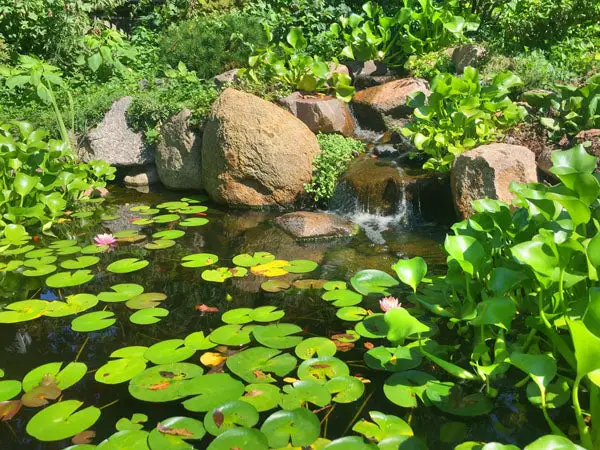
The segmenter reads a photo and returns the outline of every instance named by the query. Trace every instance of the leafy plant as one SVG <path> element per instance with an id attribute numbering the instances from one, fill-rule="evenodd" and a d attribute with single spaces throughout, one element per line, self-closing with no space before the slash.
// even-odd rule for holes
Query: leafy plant
<path id="1" fill-rule="evenodd" d="M 313 178 L 310 184 L 305 185 L 305 189 L 307 193 L 312 194 L 314 201 L 318 203 L 325 203 L 332 197 L 338 178 L 346 169 L 350 161 L 359 154 L 365 151 L 365 147 L 363 143 L 354 139 L 335 134 L 319 134 L 317 137 L 322 151 L 313 159 Z"/>
<path id="2" fill-rule="evenodd" d="M 90 33 L 83 37 L 82 43 L 84 51 L 77 57 L 77 65 L 86 67 L 99 78 L 105 79 L 115 74 L 122 73 L 136 58 L 136 53 L 134 48 L 127 42 L 123 33 L 116 29 L 110 28 L 101 29 L 97 28 L 93 28 Z"/>
<path id="3" fill-rule="evenodd" d="M 478 145 L 489 142 L 501 136 L 502 131 L 516 124 L 528 114 L 523 106 L 515 104 L 508 96 L 511 90 L 522 83 L 520 79 L 510 72 L 502 72 L 496 75 L 490 85 L 482 85 L 479 78 L 479 72 L 471 67 L 466 67 L 463 78 L 447 74 L 439 74 L 431 83 L 431 94 L 428 98 L 421 92 L 413 95 L 409 102 L 410 107 L 415 107 L 411 122 L 401 131 L 404 135 L 410 137 L 419 151 L 430 157 L 423 168 L 441 171 L 449 170 L 456 154 L 461 153 Z"/>

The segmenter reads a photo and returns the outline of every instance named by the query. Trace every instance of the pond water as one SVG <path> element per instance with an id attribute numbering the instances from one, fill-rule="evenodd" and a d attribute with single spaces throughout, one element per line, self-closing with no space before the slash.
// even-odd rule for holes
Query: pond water
<path id="1" fill-rule="evenodd" d="M 286 312 L 282 322 L 300 325 L 304 338 L 342 334 L 354 328 L 355 323 L 340 320 L 336 315 L 337 308 L 322 299 L 323 289 L 290 289 L 275 293 L 264 292 L 260 285 L 270 278 L 249 273 L 246 277 L 229 279 L 222 283 L 208 282 L 201 277 L 204 268 L 186 268 L 181 265 L 182 257 L 196 253 L 212 253 L 219 256 L 218 266 L 233 267 L 232 258 L 242 253 L 268 252 L 283 260 L 312 260 L 319 266 L 311 273 L 282 275 L 276 279 L 291 282 L 302 279 L 348 280 L 362 269 L 378 269 L 391 273 L 390 265 L 400 259 L 423 255 L 433 273 L 444 270 L 445 258 L 441 244 L 448 228 L 419 222 L 408 228 L 388 223 L 384 226 L 374 216 L 363 222 L 375 221 L 376 237 L 364 231 L 353 237 L 340 240 L 299 243 L 271 223 L 277 213 L 222 210 L 209 205 L 208 212 L 191 215 L 210 219 L 209 224 L 197 227 L 181 227 L 178 222 L 137 226 L 130 222 L 144 216 L 130 208 L 179 200 L 186 195 L 166 192 L 143 194 L 115 187 L 105 206 L 90 206 L 91 217 L 75 218 L 56 227 L 59 239 L 75 239 L 80 247 L 92 244 L 93 235 L 134 229 L 147 238 L 139 242 L 119 245 L 113 250 L 99 254 L 100 263 L 90 268 L 95 275 L 92 281 L 77 287 L 51 289 L 44 285 L 45 277 L 26 277 L 16 272 L 0 273 L 0 305 L 29 298 L 53 301 L 70 294 L 106 292 L 115 284 L 134 283 L 143 286 L 145 292 L 165 293 L 168 298 L 159 304 L 170 313 L 156 324 L 140 325 L 129 322 L 132 310 L 123 303 L 99 303 L 93 311 L 114 311 L 117 323 L 100 331 L 76 332 L 71 329 L 72 316 L 54 318 L 43 317 L 21 323 L 0 325 L 0 369 L 5 370 L 5 379 L 21 380 L 31 370 L 43 364 L 57 361 L 86 363 L 88 372 L 77 384 L 63 392 L 62 400 L 76 399 L 101 408 L 101 417 L 92 428 L 97 433 L 92 443 L 97 444 L 115 432 L 115 423 L 121 418 L 143 413 L 149 416 L 145 429 L 149 431 L 160 421 L 173 416 L 203 418 L 204 414 L 186 411 L 179 401 L 153 403 L 134 399 L 128 391 L 128 382 L 112 385 L 95 382 L 93 373 L 108 361 L 111 353 L 126 346 L 149 346 L 168 339 L 182 339 L 194 332 L 203 331 L 206 335 L 222 325 L 220 315 L 228 310 L 272 305 Z M 366 378 L 364 395 L 350 403 L 336 403 L 335 408 L 323 409 L 311 404 L 310 409 L 317 412 L 322 425 L 320 436 L 333 439 L 349 433 L 353 423 L 368 416 L 368 411 L 379 411 L 404 418 L 430 449 L 452 449 L 456 443 L 440 441 L 440 431 L 448 422 L 459 422 L 465 425 L 461 440 L 496 440 L 524 445 L 546 431 L 540 411 L 523 404 L 508 382 L 496 399 L 491 413 L 476 417 L 459 417 L 444 413 L 433 406 L 420 406 L 412 410 L 392 404 L 383 393 L 382 386 L 391 373 L 371 369 L 365 365 L 364 354 L 372 341 L 378 346 L 381 341 L 363 338 L 334 354 L 347 363 L 351 375 Z M 0 424 L 0 449 L 61 449 L 71 445 L 70 439 L 43 443 L 27 435 L 26 425 L 40 408 L 23 407 L 15 417 Z M 186 230 L 171 248 L 153 250 L 144 248 L 155 232 L 169 229 Z M 107 272 L 107 265 L 123 257 L 149 260 L 148 266 L 138 271 L 122 274 Z M 377 295 L 364 297 L 361 307 L 380 313 Z M 443 380 L 449 377 L 424 360 L 420 368 Z M 196 448 L 205 449 L 213 438 L 207 433 L 201 441 L 190 441 Z M 406 304 L 408 288 L 396 287 L 393 294 Z M 196 307 L 203 304 L 217 308 L 219 313 L 203 312 Z M 40 236 L 36 248 L 48 245 L 52 240 Z M 100 222 L 101 214 L 115 214 L 115 220 Z M 199 365 L 200 351 L 186 361 Z M 259 424 L 274 411 L 261 412 Z M 59 262 L 79 255 L 59 255 Z M 279 376 L 277 385 L 285 384 Z M 295 368 L 288 376 L 296 376 Z"/>

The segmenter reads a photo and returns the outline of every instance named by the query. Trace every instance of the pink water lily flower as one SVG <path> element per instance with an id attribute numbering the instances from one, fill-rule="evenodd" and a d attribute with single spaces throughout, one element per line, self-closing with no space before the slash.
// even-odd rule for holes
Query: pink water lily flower
<path id="1" fill-rule="evenodd" d="M 94 237 L 94 241 L 97 246 L 103 246 L 108 245 L 109 247 L 113 247 L 117 245 L 117 241 L 115 237 L 111 234 L 99 234 Z"/>
<path id="2" fill-rule="evenodd" d="M 386 312 L 392 309 L 397 308 L 401 306 L 401 304 L 397 298 L 390 296 L 386 297 L 383 297 L 380 301 L 380 306 L 382 310 L 382 311 Z"/>

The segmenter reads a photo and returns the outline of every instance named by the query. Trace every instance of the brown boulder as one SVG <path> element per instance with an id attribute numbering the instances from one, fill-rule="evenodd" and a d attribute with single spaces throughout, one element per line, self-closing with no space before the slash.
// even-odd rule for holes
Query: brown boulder
<path id="1" fill-rule="evenodd" d="M 349 136 L 353 135 L 354 129 L 354 122 L 348 105 L 342 101 L 332 97 L 324 97 L 306 96 L 298 92 L 296 92 L 280 101 L 282 105 L 303 122 L 315 133 L 339 133 L 345 136 Z"/>
<path id="2" fill-rule="evenodd" d="M 300 211 L 283 215 L 275 219 L 275 224 L 297 239 L 307 239 L 330 238 L 349 236 L 355 234 L 358 230 L 358 226 L 346 218 L 332 214 Z"/>
<path id="3" fill-rule="evenodd" d="M 228 88 L 220 96 L 215 103 L 204 130 L 202 156 L 202 178 L 206 191 L 215 202 L 238 207 L 286 206 L 294 203 L 304 194 L 304 185 L 312 179 L 312 159 L 321 151 L 316 137 L 305 124 L 283 109 L 256 96 Z"/>
<path id="4" fill-rule="evenodd" d="M 462 218 L 470 217 L 474 213 L 472 202 L 479 199 L 487 198 L 496 199 L 510 203 L 513 197 L 509 189 L 510 182 L 526 183 L 537 182 L 537 177 L 535 155 L 526 147 L 501 143 L 495 143 L 487 145 L 483 145 L 459 155 L 455 160 L 451 176 L 451 187 L 457 213 Z"/>
<path id="5" fill-rule="evenodd" d="M 430 93 L 428 83 L 424 80 L 416 78 L 404 78 L 376 86 L 365 89 L 356 93 L 352 102 L 356 116 L 361 123 L 370 128 L 377 130 L 385 130 L 385 116 L 390 115 L 397 117 L 401 117 L 409 115 L 414 109 L 406 105 L 409 95 L 418 92 L 424 92 L 426 96 Z"/>

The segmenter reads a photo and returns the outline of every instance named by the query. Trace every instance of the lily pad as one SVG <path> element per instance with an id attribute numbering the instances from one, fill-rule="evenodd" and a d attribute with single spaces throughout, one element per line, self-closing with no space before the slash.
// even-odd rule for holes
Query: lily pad
<path id="1" fill-rule="evenodd" d="M 161 224 L 173 222 L 180 220 L 180 216 L 176 214 L 165 214 L 161 215 L 157 215 L 152 218 L 152 220 L 156 223 Z"/>
<path id="2" fill-rule="evenodd" d="M 296 366 L 297 362 L 296 358 L 289 354 L 285 353 L 282 354 L 279 350 L 262 347 L 253 347 L 245 350 L 234 355 L 227 359 L 226 365 L 230 371 L 248 383 L 270 383 L 276 381 L 270 374 L 272 373 L 278 376 L 283 377 L 293 370 Z"/>
<path id="3" fill-rule="evenodd" d="M 190 206 L 183 208 L 177 210 L 178 213 L 187 215 L 204 213 L 204 212 L 208 211 L 208 207 L 201 205 L 197 205 L 195 206 Z"/>
<path id="4" fill-rule="evenodd" d="M 336 316 L 342 320 L 349 321 L 358 322 L 362 320 L 370 313 L 365 309 L 361 307 L 352 306 L 350 307 L 342 307 L 336 312 Z"/>
<path id="5" fill-rule="evenodd" d="M 332 395 L 333 401 L 337 403 L 351 403 L 356 401 L 363 395 L 365 388 L 361 380 L 355 377 L 349 376 L 339 376 L 331 379 L 327 382 L 326 386 L 328 390 Z"/>
<path id="6" fill-rule="evenodd" d="M 207 270 L 203 271 L 201 276 L 203 280 L 211 282 L 219 282 L 221 283 L 230 278 L 234 277 L 238 277 L 238 278 L 246 276 L 248 269 L 240 267 L 228 268 L 222 267 L 224 268 L 220 268 L 212 270 Z"/>
<path id="7" fill-rule="evenodd" d="M 331 379 L 342 376 L 349 376 L 349 368 L 343 361 L 335 357 L 329 356 L 323 356 L 325 357 L 313 358 L 303 361 L 298 368 L 298 377 L 302 380 L 312 380 L 320 384 L 324 384 Z"/>
<path id="8" fill-rule="evenodd" d="M 54 265 L 51 264 L 47 265 L 39 265 L 31 269 L 25 270 L 21 273 L 25 276 L 30 277 L 39 277 L 48 275 L 56 271 L 57 267 Z M 7 271 L 10 271 L 11 267 L 7 267 Z"/>
<path id="9" fill-rule="evenodd" d="M 166 294 L 162 293 L 149 292 L 138 295 L 130 299 L 126 302 L 126 306 L 131 309 L 140 310 L 157 307 L 159 304 L 167 298 Z"/>
<path id="10" fill-rule="evenodd" d="M 274 260 L 275 256 L 268 252 L 257 252 L 252 255 L 248 254 L 241 254 L 234 257 L 232 261 L 236 266 L 247 267 L 251 267 L 260 265 L 268 263 Z"/>
<path id="11" fill-rule="evenodd" d="M 74 272 L 60 272 L 50 276 L 46 280 L 46 284 L 50 287 L 57 288 L 61 288 L 77 286 L 82 285 L 92 280 L 95 276 L 88 270 L 78 270 Z"/>
<path id="12" fill-rule="evenodd" d="M 184 236 L 185 232 L 182 230 L 163 230 L 165 231 L 160 231 L 153 234 L 152 236 L 154 239 L 158 239 L 175 240 L 180 238 Z"/>
<path id="13" fill-rule="evenodd" d="M 361 303 L 363 296 L 353 291 L 349 290 L 335 289 L 337 290 L 333 290 L 325 292 L 322 297 L 323 300 L 333 302 L 333 305 L 337 307 L 347 307 L 356 305 Z"/>
<path id="14" fill-rule="evenodd" d="M 285 313 L 284 311 L 278 309 L 274 306 L 268 305 L 267 306 L 263 306 L 253 309 L 250 315 L 253 321 L 258 322 L 273 322 L 279 320 L 284 317 Z"/>
<path id="15" fill-rule="evenodd" d="M 208 336 L 205 336 L 203 332 L 199 331 L 200 332 L 195 332 L 187 336 L 184 341 L 185 346 L 197 350 L 205 350 L 209 349 L 214 348 L 217 344 L 211 341 Z"/>
<path id="16" fill-rule="evenodd" d="M 147 361 L 143 358 L 132 358 L 122 358 L 109 361 L 98 369 L 94 374 L 96 381 L 105 384 L 119 384 L 130 380 L 146 369 Z"/>
<path id="17" fill-rule="evenodd" d="M 192 268 L 196 268 L 208 266 L 217 263 L 219 259 L 217 255 L 206 253 L 198 253 L 196 254 L 189 255 L 182 258 L 182 266 Z"/>
<path id="18" fill-rule="evenodd" d="M 273 260 L 273 261 L 255 266 L 251 267 L 251 272 L 256 275 L 268 277 L 275 277 L 285 275 L 289 273 L 288 271 L 283 268 L 288 265 L 289 265 L 289 261 L 283 260 Z"/>
<path id="19" fill-rule="evenodd" d="M 137 311 L 130 316 L 130 321 L 135 324 L 142 325 L 149 325 L 157 323 L 164 317 L 168 316 L 169 311 L 163 308 L 157 307 L 156 308 L 142 309 Z"/>
<path id="20" fill-rule="evenodd" d="M 69 247 L 76 246 L 78 241 L 74 240 L 58 240 L 50 243 L 48 247 L 52 249 L 61 249 Z"/>
<path id="21" fill-rule="evenodd" d="M 304 408 L 300 408 L 290 411 L 277 411 L 267 418 L 261 427 L 261 431 L 267 436 L 270 448 L 280 448 L 288 446 L 291 441 L 293 447 L 309 446 L 319 437 L 321 429 L 318 417 L 310 411 Z"/>
<path id="22" fill-rule="evenodd" d="M 192 418 L 182 417 L 173 417 L 164 420 L 159 423 L 155 429 L 151 431 L 148 437 L 148 443 L 150 448 L 157 449 L 172 450 L 187 448 L 193 449 L 194 447 L 187 444 L 183 441 L 190 440 L 197 440 L 202 439 L 206 432 L 201 421 Z"/>
<path id="23" fill-rule="evenodd" d="M 421 364 L 422 356 L 417 347 L 402 346 L 392 347 L 377 346 L 371 349 L 363 356 L 366 363 L 370 368 L 378 370 L 384 370 L 392 372 L 397 372 L 404 371 L 418 367 Z"/>
<path id="24" fill-rule="evenodd" d="M 97 447 L 97 450 L 122 450 L 126 449 L 145 450 L 149 450 L 147 444 L 148 432 L 141 430 L 124 430 L 116 433 L 100 443 Z"/>
<path id="25" fill-rule="evenodd" d="M 186 396 L 184 388 L 187 380 L 203 375 L 203 369 L 199 366 L 188 363 L 175 363 L 155 366 L 145 370 L 134 377 L 129 384 L 129 392 L 134 398 L 145 401 L 152 402 L 165 402 L 179 399 Z"/>
<path id="26" fill-rule="evenodd" d="M 171 339 L 159 342 L 149 347 L 147 351 L 144 353 L 144 357 L 155 364 L 168 364 L 183 361 L 191 357 L 196 353 L 195 349 L 187 347 L 182 339 Z"/>
<path id="27" fill-rule="evenodd" d="M 100 261 L 100 258 L 95 256 L 81 256 L 81 257 L 74 259 L 64 261 L 60 264 L 63 269 L 70 270 L 76 270 L 86 268 L 96 264 Z"/>
<path id="28" fill-rule="evenodd" d="M 280 292 L 288 289 L 292 286 L 288 281 L 282 280 L 269 280 L 261 283 L 261 289 L 267 292 L 274 293 Z"/>
<path id="29" fill-rule="evenodd" d="M 249 315 L 253 312 L 253 308 L 235 308 L 237 309 L 230 310 L 226 312 L 221 316 L 221 320 L 225 323 L 230 324 L 244 324 L 249 323 L 253 321 L 252 317 Z"/>
<path id="30" fill-rule="evenodd" d="M 176 242 L 172 240 L 162 239 L 158 239 L 158 240 L 145 244 L 144 247 L 148 250 L 159 250 L 166 249 L 172 247 L 176 244 Z"/>
<path id="31" fill-rule="evenodd" d="M 240 427 L 236 427 L 225 432 L 216 437 L 208 446 L 206 450 L 229 450 L 237 448 L 241 449 L 264 450 L 268 450 L 269 449 L 267 437 L 259 430 L 252 428 Z"/>
<path id="32" fill-rule="evenodd" d="M 413 370 L 396 373 L 389 377 L 385 382 L 383 388 L 385 396 L 396 405 L 407 408 L 413 408 L 417 406 L 417 398 L 424 402 L 425 400 L 425 393 L 429 384 L 437 380 L 434 377 L 424 372 Z"/>
<path id="33" fill-rule="evenodd" d="M 316 262 L 309 260 L 293 260 L 288 262 L 290 263 L 283 268 L 289 272 L 289 273 L 300 274 L 308 273 L 313 271 L 319 266 Z"/>
<path id="34" fill-rule="evenodd" d="M 38 367 L 27 373 L 23 379 L 23 390 L 27 392 L 40 385 L 46 376 L 51 376 L 56 384 L 61 390 L 65 390 L 74 385 L 84 377 L 87 372 L 87 367 L 84 363 L 78 362 L 71 362 L 64 367 L 62 362 L 53 362 Z"/>
<path id="35" fill-rule="evenodd" d="M 160 209 L 175 210 L 188 207 L 190 205 L 185 201 L 171 201 L 169 202 L 164 202 L 157 205 L 156 207 Z"/>
<path id="36" fill-rule="evenodd" d="M 21 392 L 21 382 L 17 380 L 2 380 L 0 383 L 0 402 L 4 402 L 10 400 L 16 396 Z"/>
<path id="37" fill-rule="evenodd" d="M 273 324 L 265 326 L 256 326 L 253 330 L 253 334 L 256 340 L 261 344 L 267 347 L 278 349 L 284 349 L 294 347 L 300 343 L 304 339 L 300 336 L 291 336 L 295 334 L 302 332 L 302 328 L 294 324 L 282 323 L 284 324 Z"/>
<path id="38" fill-rule="evenodd" d="M 107 245 L 97 245 L 93 244 L 82 248 L 80 252 L 81 254 L 86 255 L 92 255 L 101 253 L 106 251 L 111 247 Z"/>
<path id="39" fill-rule="evenodd" d="M 113 325 L 116 321 L 114 313 L 110 311 L 98 311 L 89 313 L 87 313 L 72 320 L 71 327 L 74 331 L 81 332 L 91 332 L 105 329 Z"/>
<path id="40" fill-rule="evenodd" d="M 142 226 L 150 225 L 154 223 L 154 220 L 150 218 L 137 218 L 131 222 L 133 225 Z"/>
<path id="41" fill-rule="evenodd" d="M 389 328 L 385 321 L 383 314 L 375 314 L 368 316 L 362 321 L 357 324 L 355 328 L 356 332 L 362 336 L 371 339 L 382 338 L 386 337 L 389 330 Z"/>
<path id="42" fill-rule="evenodd" d="M 399 285 L 399 281 L 390 275 L 380 270 L 363 270 L 354 275 L 351 280 L 351 284 L 356 291 L 364 295 L 375 294 L 390 295 L 389 288 L 394 287 Z"/>
<path id="43" fill-rule="evenodd" d="M 397 436 L 413 436 L 414 434 L 410 426 L 402 419 L 393 415 L 389 415 L 376 411 L 370 411 L 369 415 L 372 421 L 362 420 L 358 422 L 353 426 L 352 430 L 365 436 L 365 438 L 375 440 L 379 442 L 385 439 Z"/>
<path id="44" fill-rule="evenodd" d="M 337 350 L 335 343 L 329 339 L 322 337 L 312 337 L 301 342 L 296 346 L 295 351 L 296 354 L 300 359 L 305 360 L 312 358 L 316 355 L 319 357 L 326 356 L 334 356 Z"/>
<path id="45" fill-rule="evenodd" d="M 144 289 L 143 287 L 137 284 L 120 284 L 111 286 L 111 289 L 115 292 L 102 292 L 98 294 L 98 299 L 104 302 L 111 303 L 124 302 L 139 295 L 143 293 Z"/>
<path id="46" fill-rule="evenodd" d="M 209 221 L 208 219 L 199 217 L 192 217 L 184 220 L 179 223 L 179 226 L 184 227 L 197 227 L 206 225 Z"/>
<path id="47" fill-rule="evenodd" d="M 100 409 L 90 406 L 77 411 L 84 403 L 76 400 L 66 400 L 47 407 L 37 413 L 27 424 L 26 430 L 28 434 L 41 441 L 58 441 L 69 438 L 89 428 L 96 423 L 101 414 Z"/>
<path id="48" fill-rule="evenodd" d="M 137 271 L 143 269 L 150 263 L 146 260 L 142 260 L 135 258 L 126 258 L 114 262 L 109 265 L 106 270 L 110 272 L 117 273 L 129 273 Z"/>
<path id="49" fill-rule="evenodd" d="M 81 252 L 82 248 L 78 246 L 71 246 L 73 247 L 69 247 L 61 248 L 56 250 L 56 254 L 62 256 L 72 255 Z"/>
<path id="50" fill-rule="evenodd" d="M 119 419 L 115 425 L 115 427 L 118 431 L 131 430 L 141 430 L 146 422 L 148 421 L 148 416 L 144 414 L 138 413 L 134 413 L 130 419 L 124 418 Z"/>
<path id="51" fill-rule="evenodd" d="M 283 386 L 283 395 L 280 403 L 283 409 L 288 410 L 294 410 L 310 403 L 319 407 L 323 407 L 327 405 L 331 402 L 331 396 L 328 390 L 325 386 L 310 380 L 305 381 L 297 381 L 290 385 Z"/>
<path id="52" fill-rule="evenodd" d="M 249 403 L 238 400 L 235 400 L 224 403 L 206 414 L 204 420 L 204 425 L 207 432 L 214 436 L 217 436 L 233 428 L 240 427 L 252 427 L 258 423 L 259 418 L 259 414 L 255 407 Z"/>
<path id="53" fill-rule="evenodd" d="M 243 383 L 236 379 L 225 373 L 214 373 L 200 376 L 186 382 L 182 392 L 187 396 L 193 396 L 183 402 L 184 409 L 194 412 L 205 412 L 215 408 L 228 401 L 236 400 L 244 393 L 244 387 Z"/>
<path id="54" fill-rule="evenodd" d="M 250 341 L 250 334 L 253 328 L 252 326 L 248 326 L 244 327 L 240 325 L 225 325 L 216 329 L 209 335 L 209 339 L 217 344 L 220 344 L 230 346 L 240 346 L 248 344 Z"/>
<path id="55" fill-rule="evenodd" d="M 253 383 L 247 385 L 245 388 L 245 394 L 239 399 L 251 404 L 260 412 L 268 411 L 277 407 L 281 399 L 282 395 L 280 388 L 276 385 L 265 383 Z"/>
<path id="56" fill-rule="evenodd" d="M 14 302 L 6 306 L 4 310 L 0 312 L 0 323 L 18 323 L 36 319 L 45 314 L 49 307 L 49 302 L 41 300 L 25 300 Z"/>

